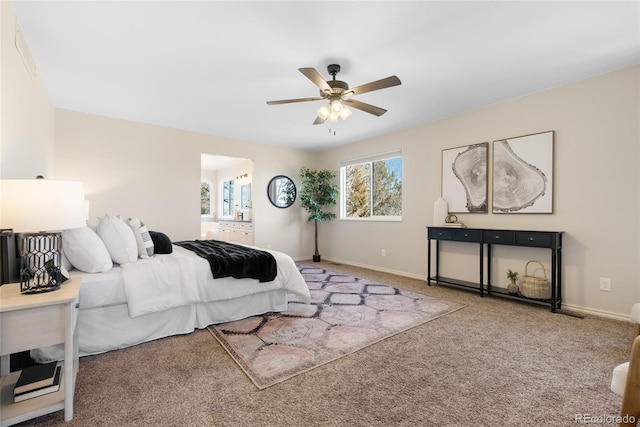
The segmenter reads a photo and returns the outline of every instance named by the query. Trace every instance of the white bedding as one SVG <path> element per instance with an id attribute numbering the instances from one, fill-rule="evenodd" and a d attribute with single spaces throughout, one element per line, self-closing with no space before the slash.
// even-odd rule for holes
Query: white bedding
<path id="1" fill-rule="evenodd" d="M 173 244 L 173 253 L 168 255 L 158 255 L 132 263 L 121 265 L 124 289 L 130 316 L 134 318 L 146 314 L 201 302 L 221 301 L 278 289 L 284 289 L 301 297 L 307 303 L 311 300 L 308 288 L 298 271 L 296 265 L 290 257 L 280 252 L 268 251 L 276 258 L 278 272 L 275 280 L 268 282 L 260 282 L 256 279 L 240 279 L 228 278 L 214 279 L 208 261 L 189 250 Z"/>
<path id="2" fill-rule="evenodd" d="M 109 272 L 92 274 L 71 270 L 70 275 L 82 277 L 77 326 L 80 357 L 123 348 L 172 335 L 189 333 L 212 324 L 237 320 L 271 311 L 283 311 L 287 309 L 287 293 L 295 293 L 304 302 L 310 302 L 309 289 L 293 260 L 286 254 L 268 250 L 277 260 L 277 276 L 274 281 L 262 283 L 253 279 L 213 278 L 208 262 L 191 251 L 174 245 L 172 255 L 156 255 L 152 258 L 138 260 L 133 268 L 115 265 Z M 60 360 L 64 354 L 62 344 L 33 350 L 30 355 L 39 363 Z M 176 301 L 167 301 L 164 293 L 175 296 Z M 197 291 L 183 289 L 189 282 Z M 150 273 L 153 280 L 142 279 L 142 275 Z M 192 264 L 192 273 L 181 270 Z M 155 269 L 166 270 L 163 277 Z M 179 281 L 169 283 L 171 276 Z M 194 297 L 198 301 L 189 303 Z"/>
<path id="3" fill-rule="evenodd" d="M 82 283 L 79 298 L 79 309 L 85 309 L 122 304 L 126 304 L 126 294 L 125 296 L 121 267 L 116 263 L 109 272 L 103 273 L 85 273 L 81 271 L 73 269 L 69 271 L 70 276 L 74 277 L 78 276 L 82 278 Z"/>

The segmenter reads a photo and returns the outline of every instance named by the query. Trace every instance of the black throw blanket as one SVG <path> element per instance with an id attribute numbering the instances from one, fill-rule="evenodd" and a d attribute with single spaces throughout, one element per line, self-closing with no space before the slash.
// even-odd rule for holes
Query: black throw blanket
<path id="1" fill-rule="evenodd" d="M 193 241 L 188 241 L 174 242 L 174 244 L 185 248 L 208 260 L 214 278 L 233 277 L 238 279 L 247 278 L 259 279 L 260 282 L 268 282 L 275 279 L 277 272 L 277 266 L 275 258 L 270 253 L 241 245 L 215 240 L 197 240 Z"/>

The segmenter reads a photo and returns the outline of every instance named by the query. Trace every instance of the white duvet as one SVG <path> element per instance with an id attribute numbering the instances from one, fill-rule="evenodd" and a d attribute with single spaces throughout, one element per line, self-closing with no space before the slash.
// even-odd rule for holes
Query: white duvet
<path id="1" fill-rule="evenodd" d="M 134 263 L 122 264 L 124 288 L 130 317 L 136 317 L 150 313 L 190 304 L 230 299 L 277 289 L 284 289 L 299 296 L 307 304 L 310 300 L 309 290 L 291 257 L 280 252 L 269 251 L 277 261 L 277 276 L 272 282 L 260 282 L 256 279 L 213 278 L 208 261 L 187 249 L 173 245 L 173 253 L 165 255 L 159 254 L 147 259 L 141 259 Z"/>

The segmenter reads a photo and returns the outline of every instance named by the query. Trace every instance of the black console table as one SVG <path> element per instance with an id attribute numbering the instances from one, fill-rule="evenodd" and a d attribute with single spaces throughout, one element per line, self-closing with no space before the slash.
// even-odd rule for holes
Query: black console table
<path id="1" fill-rule="evenodd" d="M 488 295 L 495 295 L 542 304 L 550 305 L 552 313 L 561 308 L 562 298 L 561 254 L 562 244 L 562 232 L 488 229 L 440 227 L 428 227 L 428 256 L 427 275 L 429 287 L 432 280 L 439 284 L 451 285 L 475 289 L 479 289 L 480 296 L 484 296 L 485 290 Z M 491 245 L 505 245 L 551 249 L 551 299 L 542 300 L 529 298 L 519 295 L 512 295 L 499 288 L 492 289 L 491 258 Z M 465 281 L 439 276 L 440 241 L 450 241 L 474 243 L 478 245 L 479 251 L 479 283 Z M 435 240 L 436 253 L 435 268 L 435 276 L 431 276 L 431 266 L 432 240 Z M 484 280 L 484 251 L 486 245 L 487 255 L 487 281 Z"/>

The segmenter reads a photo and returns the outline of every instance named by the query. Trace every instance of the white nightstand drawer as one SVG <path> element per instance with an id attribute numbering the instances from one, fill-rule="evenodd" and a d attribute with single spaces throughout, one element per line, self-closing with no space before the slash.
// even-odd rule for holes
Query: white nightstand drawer
<path id="1" fill-rule="evenodd" d="M 65 327 L 64 323 L 66 306 L 60 305 L 37 307 L 28 309 L 3 313 L 1 326 L 0 347 L 1 354 L 9 354 L 64 342 L 64 335 Z"/>

